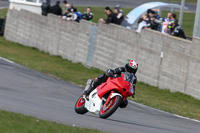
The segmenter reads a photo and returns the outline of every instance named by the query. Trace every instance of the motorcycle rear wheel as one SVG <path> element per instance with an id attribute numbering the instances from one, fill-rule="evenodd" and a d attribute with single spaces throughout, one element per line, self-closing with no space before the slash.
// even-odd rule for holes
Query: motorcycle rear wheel
<path id="1" fill-rule="evenodd" d="M 76 113 L 80 114 L 84 114 L 88 112 L 89 111 L 85 108 L 84 104 L 85 106 L 85 100 L 81 97 L 83 96 L 79 97 L 79 98 L 76 103 L 74 109 Z"/>
<path id="2" fill-rule="evenodd" d="M 120 105 L 122 101 L 122 97 L 117 95 L 118 96 L 113 97 L 109 102 L 108 105 L 104 104 L 101 108 L 99 113 L 99 117 L 105 119 L 112 115 L 117 109 Z"/>

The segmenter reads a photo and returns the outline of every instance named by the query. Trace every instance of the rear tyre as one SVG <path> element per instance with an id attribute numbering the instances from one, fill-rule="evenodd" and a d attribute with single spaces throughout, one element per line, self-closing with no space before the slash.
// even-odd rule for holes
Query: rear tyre
<path id="1" fill-rule="evenodd" d="M 77 101 L 74 108 L 75 112 L 79 114 L 84 114 L 88 112 L 89 111 L 85 108 L 84 104 L 85 106 L 85 101 L 82 97 L 82 95 Z"/>
<path id="2" fill-rule="evenodd" d="M 99 113 L 99 117 L 105 119 L 112 115 L 117 109 L 120 105 L 122 101 L 122 97 L 117 95 L 118 96 L 114 96 L 110 101 L 107 106 L 105 103 L 101 108 Z"/>

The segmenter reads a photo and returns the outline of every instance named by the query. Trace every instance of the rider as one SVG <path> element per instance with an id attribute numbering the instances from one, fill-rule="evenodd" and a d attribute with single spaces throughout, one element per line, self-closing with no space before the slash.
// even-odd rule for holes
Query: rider
<path id="1" fill-rule="evenodd" d="M 121 75 L 122 72 L 128 72 L 133 73 L 135 77 L 133 83 L 132 83 L 134 91 L 134 94 L 132 95 L 135 95 L 135 85 L 137 81 L 137 77 L 135 75 L 137 71 L 138 67 L 138 63 L 136 61 L 128 59 L 125 65 L 125 67 L 119 67 L 113 70 L 112 69 L 108 69 L 106 73 L 99 75 L 100 76 L 96 79 L 98 80 L 92 81 L 94 80 L 88 80 L 87 85 L 89 86 L 88 89 L 84 89 L 86 90 L 82 93 L 85 94 L 87 98 L 91 92 L 97 87 L 103 83 L 106 82 L 108 77 L 112 77 L 115 75 L 113 74 Z M 128 102 L 127 98 L 125 101 L 121 103 L 120 107 L 123 108 L 125 108 L 127 106 Z"/>

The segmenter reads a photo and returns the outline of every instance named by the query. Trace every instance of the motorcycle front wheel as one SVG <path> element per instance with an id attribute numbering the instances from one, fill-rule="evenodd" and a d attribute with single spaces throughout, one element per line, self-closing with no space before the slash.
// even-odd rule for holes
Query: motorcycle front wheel
<path id="1" fill-rule="evenodd" d="M 76 103 L 74 109 L 76 113 L 80 114 L 84 114 L 88 112 L 89 111 L 85 108 L 84 104 L 85 106 L 85 100 L 81 97 L 83 96 L 79 97 L 79 98 Z"/>
<path id="2" fill-rule="evenodd" d="M 106 106 L 106 103 L 104 103 L 104 104 L 101 108 L 99 113 L 99 117 L 105 119 L 112 115 L 117 109 L 120 105 L 122 101 L 122 97 L 117 95 L 118 96 L 115 96 L 111 99 L 110 100 Z"/>

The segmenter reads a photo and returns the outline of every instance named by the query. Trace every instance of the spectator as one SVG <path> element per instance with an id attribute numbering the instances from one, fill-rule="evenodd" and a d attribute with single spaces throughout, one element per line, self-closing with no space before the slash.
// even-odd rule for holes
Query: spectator
<path id="1" fill-rule="evenodd" d="M 155 11 L 151 10 L 151 12 L 149 14 L 150 19 L 149 17 L 148 28 L 149 28 L 153 30 L 158 30 L 159 23 L 160 23 L 162 22 L 158 20 L 156 15 Z"/>
<path id="2" fill-rule="evenodd" d="M 74 21 L 79 22 L 80 22 L 80 21 L 82 18 L 82 14 L 79 12 L 78 12 L 76 8 L 72 8 L 67 10 L 70 10 L 67 16 L 66 20 Z"/>
<path id="3" fill-rule="evenodd" d="M 77 11 L 77 9 L 75 7 L 72 12 L 74 15 L 74 21 L 79 22 L 80 22 L 81 18 L 82 20 L 82 16 L 81 12 Z"/>
<path id="4" fill-rule="evenodd" d="M 158 20 L 160 19 L 160 14 L 159 16 L 158 11 L 155 11 L 155 15 Z"/>
<path id="5" fill-rule="evenodd" d="M 42 11 L 42 15 L 47 16 L 48 12 L 49 14 L 50 4 L 50 0 L 43 0 L 41 7 Z"/>
<path id="6" fill-rule="evenodd" d="M 73 5 L 72 4 L 68 4 L 68 8 L 65 12 L 62 17 L 63 20 L 67 20 L 71 18 L 73 15 L 71 12 L 71 9 L 73 9 Z"/>
<path id="7" fill-rule="evenodd" d="M 105 11 L 107 15 L 107 19 L 105 20 L 102 18 L 101 18 L 98 20 L 105 24 L 106 23 L 107 24 L 111 23 L 115 23 L 115 20 L 116 16 L 115 15 L 110 8 L 111 7 L 105 7 Z"/>
<path id="8" fill-rule="evenodd" d="M 141 18 L 139 22 L 138 20 L 139 26 L 138 24 L 138 29 L 136 30 L 139 34 L 140 33 L 142 29 L 147 27 L 147 23 L 148 19 L 147 14 L 143 14 L 142 16 L 142 20 Z"/>
<path id="9" fill-rule="evenodd" d="M 88 7 L 87 10 L 87 12 L 84 12 L 82 16 L 82 18 L 91 22 L 92 22 L 93 17 L 93 13 L 91 11 L 91 7 Z"/>
<path id="10" fill-rule="evenodd" d="M 152 9 L 148 9 L 147 11 L 147 15 L 148 19 L 150 16 L 150 12 L 152 12 Z"/>
<path id="11" fill-rule="evenodd" d="M 115 9 L 118 9 L 119 13 L 121 13 L 124 17 L 123 10 L 122 11 L 121 6 L 119 4 L 115 6 Z"/>
<path id="12" fill-rule="evenodd" d="M 170 33 L 170 29 L 168 29 L 168 26 L 171 25 L 172 19 L 172 13 L 170 12 L 167 14 L 167 18 L 161 18 L 161 19 L 163 22 L 162 28 L 161 32 L 164 33 Z"/>
<path id="13" fill-rule="evenodd" d="M 120 12 L 118 8 L 115 8 L 114 11 L 115 16 L 116 14 L 115 20 L 114 22 L 116 22 L 114 23 L 120 25 L 124 18 L 123 13 Z"/>
<path id="14" fill-rule="evenodd" d="M 172 36 L 176 36 L 181 38 L 186 39 L 185 33 L 184 32 L 181 26 L 179 25 L 177 20 L 176 20 L 172 23 L 172 27 L 173 31 L 171 34 Z"/>
<path id="15" fill-rule="evenodd" d="M 73 12 L 72 14 L 73 8 L 69 8 L 68 10 L 62 18 L 64 19 L 62 20 L 73 20 Z"/>
<path id="16" fill-rule="evenodd" d="M 172 20 L 170 25 L 168 26 L 169 30 L 169 34 L 171 34 L 174 30 L 173 23 L 176 22 L 178 23 L 178 20 L 176 18 L 176 14 L 172 14 L 171 17 Z"/>
<path id="17" fill-rule="evenodd" d="M 56 15 L 61 16 L 62 14 L 62 10 L 60 6 L 60 2 L 58 0 L 55 5 L 51 7 L 49 12 Z"/>
<path id="18" fill-rule="evenodd" d="M 63 1 L 62 10 L 62 15 L 66 15 L 67 10 L 68 12 L 69 5 L 66 0 Z"/>

